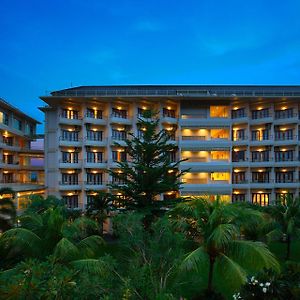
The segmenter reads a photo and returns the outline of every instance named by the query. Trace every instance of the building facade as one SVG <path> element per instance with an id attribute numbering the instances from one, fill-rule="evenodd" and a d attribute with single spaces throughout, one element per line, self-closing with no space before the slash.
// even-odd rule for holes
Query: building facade
<path id="1" fill-rule="evenodd" d="M 180 192 L 182 196 L 193 196 L 206 195 L 213 200 L 218 195 L 225 201 L 247 201 L 261 205 L 267 205 L 288 195 L 299 196 L 300 160 L 299 149 L 300 137 L 299 131 L 300 109 L 300 86 L 221 86 L 188 85 L 172 86 L 85 86 L 57 91 L 41 98 L 48 105 L 40 109 L 45 113 L 46 120 L 45 135 L 45 174 L 48 193 L 64 198 L 69 208 L 85 208 L 94 191 L 107 189 L 106 184 L 115 181 L 104 171 L 110 168 L 117 168 L 116 161 L 127 160 L 125 148 L 113 145 L 117 142 L 122 145 L 130 132 L 140 135 L 136 125 L 138 117 L 146 110 L 150 109 L 159 112 L 160 124 L 161 128 L 171 132 L 172 140 L 178 147 L 178 152 L 173 154 L 174 160 L 189 159 L 180 164 L 180 169 L 190 169 L 182 178 L 183 186 Z"/>
<path id="2" fill-rule="evenodd" d="M 36 127 L 39 122 L 25 114 L 4 100 L 0 98 L 0 188 L 10 188 L 15 191 L 16 195 L 15 199 L 17 208 L 21 209 L 25 208 L 28 202 L 28 196 L 35 194 L 39 194 L 44 195 L 45 191 L 44 182 L 44 161 L 43 136 L 36 136 Z M 7 195 L 1 195 L 2 198 Z"/>

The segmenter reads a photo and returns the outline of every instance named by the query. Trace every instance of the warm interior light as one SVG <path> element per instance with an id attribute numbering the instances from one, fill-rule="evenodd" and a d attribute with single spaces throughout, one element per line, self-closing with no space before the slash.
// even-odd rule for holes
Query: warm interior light
<path id="1" fill-rule="evenodd" d="M 288 192 L 285 190 L 283 190 L 282 193 L 285 194 Z"/>
<path id="2" fill-rule="evenodd" d="M 147 107 L 145 106 L 142 107 L 143 110 L 147 110 Z"/>
<path id="3" fill-rule="evenodd" d="M 167 109 L 170 110 L 173 108 L 170 106 L 168 106 Z"/>
<path id="4" fill-rule="evenodd" d="M 256 151 L 261 152 L 263 151 L 263 149 L 259 149 Z"/>
<path id="5" fill-rule="evenodd" d="M 281 131 L 286 131 L 288 129 L 286 128 L 280 128 Z"/>
<path id="6" fill-rule="evenodd" d="M 72 107 L 68 107 L 68 110 L 72 110 L 73 108 Z"/>
<path id="7" fill-rule="evenodd" d="M 239 194 L 241 192 L 237 191 L 232 192 L 235 194 Z"/>
<path id="8" fill-rule="evenodd" d="M 173 173 L 175 171 L 173 170 L 168 170 L 168 173 Z"/>
<path id="9" fill-rule="evenodd" d="M 94 128 L 91 130 L 96 132 L 97 130 L 98 129 Z"/>
<path id="10" fill-rule="evenodd" d="M 74 174 L 76 172 L 73 170 L 71 170 L 66 173 L 70 174 Z"/>
<path id="11" fill-rule="evenodd" d="M 234 169 L 235 174 L 236 173 L 240 172 L 240 170 L 238 169 Z"/>
<path id="12" fill-rule="evenodd" d="M 126 129 L 124 128 L 117 128 L 118 131 L 124 131 Z"/>
<path id="13" fill-rule="evenodd" d="M 122 106 L 118 106 L 117 108 L 118 110 L 122 110 Z"/>
<path id="14" fill-rule="evenodd" d="M 258 191 L 259 194 L 263 193 L 263 191 Z"/>
<path id="15" fill-rule="evenodd" d="M 264 108 L 262 107 L 258 107 L 257 110 L 262 110 Z"/>
<path id="16" fill-rule="evenodd" d="M 259 169 L 258 172 L 263 172 L 263 169 Z"/>
<path id="17" fill-rule="evenodd" d="M 233 110 L 238 110 L 238 107 L 233 107 Z"/>
<path id="18" fill-rule="evenodd" d="M 283 169 L 280 171 L 284 172 L 287 172 L 287 169 Z"/>
<path id="19" fill-rule="evenodd" d="M 288 150 L 284 148 L 280 150 L 282 151 L 283 152 L 287 151 Z"/>
<path id="20" fill-rule="evenodd" d="M 94 174 L 97 174 L 99 172 L 95 170 L 91 172 Z"/>
<path id="21" fill-rule="evenodd" d="M 282 109 L 280 110 L 286 110 L 288 108 L 285 106 L 280 108 Z"/>
<path id="22" fill-rule="evenodd" d="M 74 193 L 71 192 L 66 195 L 71 196 L 74 194 Z"/>

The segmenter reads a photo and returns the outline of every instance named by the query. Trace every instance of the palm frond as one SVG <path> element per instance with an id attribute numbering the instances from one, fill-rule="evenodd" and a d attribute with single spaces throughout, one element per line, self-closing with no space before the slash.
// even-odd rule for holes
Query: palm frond
<path id="1" fill-rule="evenodd" d="M 75 269 L 92 274 L 97 274 L 102 275 L 107 273 L 108 266 L 107 263 L 101 260 L 97 259 L 80 259 L 82 260 L 77 260 L 73 261 L 70 263 Z"/>
<path id="2" fill-rule="evenodd" d="M 15 228 L 7 231 L 3 233 L 0 237 L 0 247 L 1 245 L 4 249 L 7 248 L 15 248 L 13 249 L 17 252 L 21 252 L 20 251 L 27 253 L 29 255 L 37 255 L 41 252 L 42 246 L 42 241 L 40 237 L 33 232 L 27 229 L 23 228 Z"/>
<path id="3" fill-rule="evenodd" d="M 200 246 L 200 247 L 188 254 L 184 260 L 181 265 L 181 269 L 189 270 L 193 269 L 196 270 L 200 270 L 206 268 L 208 264 L 209 258 L 208 254 L 207 254 L 202 246 Z"/>
<path id="4" fill-rule="evenodd" d="M 54 249 L 54 256 L 57 260 L 64 261 L 71 261 L 77 259 L 79 259 L 78 258 L 80 254 L 77 247 L 71 242 L 67 239 L 66 238 L 62 238 L 57 244 Z"/>
<path id="5" fill-rule="evenodd" d="M 79 250 L 79 251 L 83 257 L 92 257 L 102 248 L 105 243 L 103 239 L 99 236 L 94 235 L 85 238 L 78 243 L 77 246 Z"/>
<path id="6" fill-rule="evenodd" d="M 219 277 L 224 279 L 228 285 L 232 286 L 239 287 L 246 282 L 246 273 L 244 269 L 237 263 L 229 257 L 222 253 L 216 261 L 215 270 Z"/>
<path id="7" fill-rule="evenodd" d="M 243 267 L 249 270 L 254 271 L 258 271 L 264 268 L 268 269 L 272 269 L 277 272 L 281 270 L 278 262 L 274 255 L 267 247 L 264 243 L 260 242 L 241 240 L 234 240 L 230 242 L 227 254 Z"/>
<path id="8" fill-rule="evenodd" d="M 208 237 L 207 242 L 208 244 L 212 243 L 215 245 L 219 248 L 224 248 L 231 240 L 237 236 L 239 232 L 237 227 L 233 224 L 220 224 L 214 229 L 213 230 L 210 236 Z"/>

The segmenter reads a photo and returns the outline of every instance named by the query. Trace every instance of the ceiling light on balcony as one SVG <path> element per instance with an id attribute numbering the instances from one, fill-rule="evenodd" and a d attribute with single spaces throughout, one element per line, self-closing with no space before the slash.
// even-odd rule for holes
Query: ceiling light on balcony
<path id="1" fill-rule="evenodd" d="M 262 191 L 258 191 L 259 194 L 262 194 L 264 192 Z"/>
<path id="2" fill-rule="evenodd" d="M 173 108 L 170 106 L 168 106 L 167 109 L 170 110 Z"/>
<path id="3" fill-rule="evenodd" d="M 240 172 L 240 170 L 238 169 L 234 169 L 235 174 L 236 173 Z"/>
<path id="4" fill-rule="evenodd" d="M 287 169 L 283 169 L 280 171 L 284 172 L 287 172 Z"/>
<path id="5" fill-rule="evenodd" d="M 117 108 L 118 110 L 122 110 L 122 106 L 118 106 Z"/>
<path id="6" fill-rule="evenodd" d="M 284 148 L 280 150 L 282 151 L 283 152 L 287 151 L 288 150 Z"/>
<path id="7" fill-rule="evenodd" d="M 233 194 L 240 194 L 240 192 L 238 191 L 233 191 Z"/>
<path id="8" fill-rule="evenodd" d="M 256 151 L 261 152 L 263 151 L 263 149 L 259 149 Z"/>
<path id="9" fill-rule="evenodd" d="M 281 110 L 286 110 L 287 108 L 288 107 L 285 106 L 281 107 Z"/>
<path id="10" fill-rule="evenodd" d="M 95 170 L 92 171 L 93 174 L 97 174 L 99 172 Z"/>
<path id="11" fill-rule="evenodd" d="M 175 171 L 173 170 L 168 170 L 168 173 L 173 173 Z"/>
<path id="12" fill-rule="evenodd" d="M 71 196 L 75 194 L 71 192 L 66 195 Z"/>
<path id="13" fill-rule="evenodd" d="M 263 169 L 259 169 L 258 172 L 263 172 L 264 170 Z"/>
<path id="14" fill-rule="evenodd" d="M 238 110 L 238 107 L 233 107 L 233 110 Z"/>
<path id="15" fill-rule="evenodd" d="M 142 106 L 143 111 L 144 110 L 147 110 L 147 107 L 146 106 Z"/>
<path id="16" fill-rule="evenodd" d="M 288 129 L 286 128 L 280 128 L 280 131 L 286 131 Z"/>
<path id="17" fill-rule="evenodd" d="M 74 109 L 71 107 L 66 108 L 70 111 Z"/>
<path id="18" fill-rule="evenodd" d="M 289 191 L 283 190 L 280 192 L 284 194 L 289 193 L 287 192 Z"/>
<path id="19" fill-rule="evenodd" d="M 264 108 L 262 107 L 258 107 L 257 110 L 262 110 Z"/>
<path id="20" fill-rule="evenodd" d="M 96 132 L 97 130 L 97 128 L 93 128 L 92 131 Z"/>

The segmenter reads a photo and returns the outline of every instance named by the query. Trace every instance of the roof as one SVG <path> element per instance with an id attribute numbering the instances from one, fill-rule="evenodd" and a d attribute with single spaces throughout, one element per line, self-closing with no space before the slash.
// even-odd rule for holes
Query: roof
<path id="1" fill-rule="evenodd" d="M 42 123 L 31 117 L 23 112 L 19 109 L 9 103 L 2 98 L 0 98 L 0 107 L 2 107 L 17 114 L 17 115 L 25 118 L 37 124 L 42 124 Z"/>
<path id="2" fill-rule="evenodd" d="M 55 91 L 51 92 L 52 96 L 86 97 L 101 96 L 178 96 L 194 96 L 201 97 L 214 96 L 223 97 L 238 96 L 255 97 L 264 96 L 268 97 L 273 96 L 281 97 L 285 96 L 300 97 L 300 85 L 110 85 L 104 86 L 81 86 Z"/>

